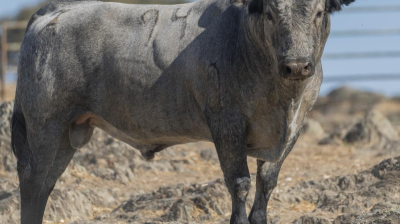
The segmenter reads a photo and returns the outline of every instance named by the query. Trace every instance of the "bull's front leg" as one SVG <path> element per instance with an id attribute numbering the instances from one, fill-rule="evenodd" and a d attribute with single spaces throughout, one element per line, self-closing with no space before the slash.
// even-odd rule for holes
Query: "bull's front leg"
<path id="1" fill-rule="evenodd" d="M 275 163 L 271 163 L 258 160 L 257 163 L 258 168 L 257 169 L 256 188 L 256 192 L 253 206 L 249 216 L 250 224 L 267 224 L 267 207 L 269 199 L 274 189 L 277 185 L 278 177 L 282 162 Z"/>
<path id="2" fill-rule="evenodd" d="M 247 157 L 246 152 L 247 148 L 245 132 L 245 128 L 239 124 L 231 123 L 225 123 L 225 125 L 221 125 L 215 130 L 213 130 L 213 137 L 220 163 L 224 176 L 226 184 L 232 199 L 232 213 L 230 223 L 233 224 L 249 224 L 248 217 L 247 219 L 245 203 L 251 186 L 251 182 L 247 162 Z"/>
<path id="3" fill-rule="evenodd" d="M 299 133 L 287 148 L 284 152 L 279 161 L 275 163 L 265 162 L 266 161 L 257 160 L 257 169 L 256 188 L 256 192 L 253 206 L 249 216 L 249 220 L 251 224 L 267 224 L 267 208 L 268 202 L 273 191 L 277 185 L 279 173 L 281 169 L 283 163 L 286 158 L 291 151 L 293 147 L 297 140 Z"/>
<path id="4" fill-rule="evenodd" d="M 247 218 L 245 205 L 249 190 L 251 186 L 251 182 L 247 164 L 246 146 L 232 139 L 228 141 L 225 140 L 223 144 L 218 144 L 217 149 L 221 167 L 224 174 L 225 181 L 230 194 L 232 199 L 232 213 L 230 223 L 233 224 L 248 224 L 249 222 Z"/>

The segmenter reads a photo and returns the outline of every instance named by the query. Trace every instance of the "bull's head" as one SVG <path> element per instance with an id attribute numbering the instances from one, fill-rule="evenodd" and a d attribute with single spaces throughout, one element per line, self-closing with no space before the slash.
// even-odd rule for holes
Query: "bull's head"
<path id="1" fill-rule="evenodd" d="M 320 62 L 325 44 L 327 40 L 330 30 L 330 14 L 336 11 L 340 11 L 344 5 L 348 5 L 356 0 L 249 0 L 243 4 L 247 8 L 248 20 L 248 26 L 252 27 L 248 34 L 248 38 L 259 47 L 264 46 L 271 68 L 280 75 L 283 79 L 300 80 L 305 79 L 314 75 L 317 64 Z"/>

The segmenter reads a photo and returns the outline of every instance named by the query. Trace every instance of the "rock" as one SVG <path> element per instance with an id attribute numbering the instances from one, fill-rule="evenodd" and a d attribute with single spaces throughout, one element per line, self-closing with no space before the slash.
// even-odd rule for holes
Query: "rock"
<path id="1" fill-rule="evenodd" d="M 203 160 L 208 161 L 218 161 L 218 156 L 215 149 L 203 149 L 202 151 L 201 149 L 200 155 Z"/>
<path id="2" fill-rule="evenodd" d="M 15 189 L 11 191 L 4 191 L 2 190 L 4 189 L 0 190 L 0 219 L 1 223 L 14 224 L 19 224 L 20 213 L 19 210 L 19 192 Z"/>
<path id="3" fill-rule="evenodd" d="M 294 221 L 293 224 L 330 224 L 332 223 L 328 220 L 324 218 L 308 216 L 304 216 Z"/>
<path id="4" fill-rule="evenodd" d="M 134 179 L 134 175 L 132 171 L 128 168 L 122 167 L 119 169 L 115 169 L 100 167 L 96 169 L 91 173 L 103 179 L 108 180 L 116 180 L 126 184 L 133 180 Z"/>
<path id="5" fill-rule="evenodd" d="M 113 221 L 112 220 L 108 220 L 108 222 L 93 220 L 95 221 L 79 220 L 78 221 L 68 222 L 68 224 L 100 224 L 117 223 Z"/>
<path id="6" fill-rule="evenodd" d="M 341 213 L 342 215 L 337 217 L 333 223 L 337 224 L 358 223 L 398 223 L 393 221 L 395 216 L 398 220 L 400 209 L 400 156 L 394 158 L 385 160 L 379 164 L 367 170 L 361 172 L 355 175 L 339 176 L 323 180 L 303 182 L 296 186 L 289 189 L 285 192 L 273 197 L 282 202 L 293 204 L 299 203 L 299 201 L 306 201 L 316 205 L 316 211 L 334 213 Z M 312 217 L 304 216 L 293 223 L 318 223 L 319 219 Z M 373 208 L 369 210 L 372 204 Z"/>
<path id="7" fill-rule="evenodd" d="M 111 189 L 101 188 L 95 190 L 79 190 L 72 188 L 67 188 L 59 189 L 55 188 L 52 193 L 47 204 L 44 220 L 48 220 L 60 222 L 60 220 L 67 220 L 76 219 L 76 217 L 89 218 L 93 213 L 92 207 L 114 207 L 118 204 L 119 200 L 116 194 Z M 19 216 L 20 198 L 19 194 L 16 190 L 7 197 L 0 198 L 0 220 L 4 221 L 8 220 L 4 223 L 19 223 Z"/>
<path id="8" fill-rule="evenodd" d="M 120 202 L 118 196 L 115 191 L 114 189 L 108 188 L 96 188 L 95 190 L 89 189 L 85 189 L 81 191 L 85 196 L 88 200 L 90 200 L 89 204 L 85 205 L 90 205 L 101 208 L 111 208 L 116 207 L 119 203 Z"/>
<path id="9" fill-rule="evenodd" d="M 355 224 L 366 224 L 364 223 L 373 224 L 389 224 L 400 223 L 400 206 L 393 205 L 393 206 L 384 209 L 380 208 L 370 212 L 363 214 L 360 215 L 356 214 L 348 214 L 337 217 L 334 221 L 333 224 L 346 224 L 350 223 Z"/>
<path id="10" fill-rule="evenodd" d="M 381 147 L 381 148 L 386 145 L 390 145 L 390 146 L 394 143 L 399 141 L 398 133 L 387 118 L 380 113 L 372 110 L 373 111 L 368 112 L 365 117 L 361 120 L 353 123 L 349 125 L 339 127 L 329 134 L 330 135 L 322 140 L 318 143 L 322 145 L 331 144 L 340 144 L 344 142 L 346 143 L 355 144 L 355 143 L 372 146 Z"/>
<path id="11" fill-rule="evenodd" d="M 326 115 L 329 114 L 337 114 L 341 113 L 350 114 L 354 114 L 360 112 L 364 113 L 371 110 L 377 104 L 381 102 L 387 98 L 380 94 L 373 93 L 352 89 L 346 86 L 334 90 L 325 97 L 319 98 L 314 107 L 314 110 L 319 111 Z"/>
<path id="12" fill-rule="evenodd" d="M 13 108 L 14 106 L 14 102 L 12 101 L 8 102 L 1 102 L 0 105 L 0 135 L 2 136 L 6 136 L 10 137 L 11 135 L 11 131 L 10 126 Z"/>
<path id="13" fill-rule="evenodd" d="M 116 171 L 113 170 L 109 168 L 99 167 L 93 171 L 93 175 L 94 174 L 99 177 L 106 180 L 115 180 L 116 178 Z"/>
<path id="14" fill-rule="evenodd" d="M 157 171 L 173 171 L 174 169 L 174 168 L 173 164 L 169 161 L 164 160 L 162 161 L 153 161 L 153 160 L 142 164 L 142 165 L 138 167 L 139 170 L 150 171 L 150 170 Z"/>
<path id="15" fill-rule="evenodd" d="M 10 126 L 13 108 L 15 103 L 12 101 L 10 102 L 4 102 L 0 103 L 0 171 L 5 171 L 8 173 L 12 173 L 16 172 L 16 163 L 17 161 L 11 150 L 11 131 Z"/>
<path id="16" fill-rule="evenodd" d="M 185 184 L 181 184 L 170 187 L 163 187 L 158 190 L 151 193 L 133 196 L 132 198 L 122 205 L 113 214 L 114 218 L 122 216 L 133 217 L 133 220 L 138 222 L 142 221 L 149 220 L 149 214 L 154 215 L 151 220 L 160 221 L 177 221 L 185 223 L 192 222 L 202 222 L 208 220 L 215 215 L 223 215 L 230 212 L 230 204 L 229 200 L 230 197 L 223 180 L 218 179 L 209 183 L 201 185 L 195 184 L 191 185 Z M 164 214 L 160 216 L 156 214 L 162 213 Z M 147 216 L 141 215 L 143 214 L 147 214 Z"/>
<path id="17" fill-rule="evenodd" d="M 354 121 L 354 119 L 361 119 L 368 111 L 372 110 L 377 107 L 381 109 L 383 108 L 378 106 L 387 101 L 386 97 L 382 95 L 358 90 L 352 89 L 348 87 L 341 87 L 341 88 L 334 90 L 326 96 L 319 97 L 312 111 L 311 110 L 308 117 L 318 120 L 322 125 L 325 131 L 330 132 L 339 126 L 340 124 L 347 123 Z"/>
<path id="18" fill-rule="evenodd" d="M 398 141 L 399 139 L 398 133 L 387 118 L 379 112 L 372 110 L 366 116 L 363 120 L 352 127 L 349 131 L 344 138 L 344 142 L 345 141 L 349 143 L 360 142 L 364 142 L 371 143 L 383 141 Z"/>
<path id="19" fill-rule="evenodd" d="M 343 143 L 344 141 L 344 139 L 347 134 L 351 129 L 352 127 L 356 125 L 356 123 L 352 123 L 348 125 L 341 125 L 333 130 L 328 136 L 319 141 L 319 144 L 322 145 L 334 144 L 339 145 Z"/>
<path id="20" fill-rule="evenodd" d="M 68 189 L 62 190 L 58 189 L 54 189 L 51 195 L 48 203 L 46 209 L 44 220 L 52 220 L 56 221 L 65 220 L 69 220 L 75 217 L 89 217 L 92 213 L 92 206 L 88 206 L 91 202 L 86 195 L 81 192 L 74 189 Z"/>
<path id="21" fill-rule="evenodd" d="M 373 208 L 369 211 L 372 213 L 376 213 L 383 210 L 389 210 L 396 206 L 397 205 L 394 205 L 388 202 L 382 202 L 380 203 L 379 203 L 373 206 Z"/>
<path id="22" fill-rule="evenodd" d="M 166 219 L 164 220 L 173 221 L 180 220 L 184 221 L 189 222 L 193 221 L 193 215 L 196 206 L 195 205 L 192 200 L 186 200 L 180 199 L 174 203 L 171 207 L 169 212 L 165 215 L 162 217 Z"/>
<path id="23" fill-rule="evenodd" d="M 333 224 L 345 224 L 354 223 L 355 219 L 356 220 L 358 216 L 357 214 L 347 214 L 345 215 L 341 215 L 336 218 L 333 222 Z"/>
<path id="24" fill-rule="evenodd" d="M 304 134 L 312 136 L 317 138 L 322 137 L 325 135 L 325 131 L 324 130 L 319 122 L 313 119 L 305 119 L 302 131 L 302 134 Z"/>

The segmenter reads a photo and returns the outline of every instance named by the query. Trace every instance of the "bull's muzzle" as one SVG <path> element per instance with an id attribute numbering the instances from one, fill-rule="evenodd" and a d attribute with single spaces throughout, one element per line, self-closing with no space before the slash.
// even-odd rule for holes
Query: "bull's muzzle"
<path id="1" fill-rule="evenodd" d="M 283 78 L 295 80 L 299 80 L 307 78 L 313 76 L 315 72 L 315 68 L 314 64 L 311 60 L 303 59 L 299 59 L 297 60 L 285 60 L 283 64 L 282 62 L 281 73 L 283 77 Z"/>

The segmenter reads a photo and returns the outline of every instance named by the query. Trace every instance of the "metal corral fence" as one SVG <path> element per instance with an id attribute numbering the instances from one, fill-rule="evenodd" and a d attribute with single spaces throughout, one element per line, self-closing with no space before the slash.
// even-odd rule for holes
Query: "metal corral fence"
<path id="1" fill-rule="evenodd" d="M 339 60 L 346 59 L 346 60 L 361 59 L 400 58 L 400 51 L 396 50 L 397 51 L 384 51 L 362 52 L 326 53 L 324 54 L 323 59 L 324 61 L 331 60 Z M 390 29 L 357 30 L 346 30 L 332 31 L 329 38 L 348 38 L 355 37 L 359 38 L 368 37 L 381 37 L 396 36 L 400 35 L 400 28 L 394 28 Z M 324 77 L 324 82 L 341 82 L 358 81 L 381 80 L 400 80 L 400 73 L 372 74 L 356 74 L 342 75 L 330 74 L 329 72 Z M 349 7 L 344 9 L 340 14 L 372 14 L 371 16 L 376 13 L 400 13 L 400 5 L 394 4 L 395 5 L 383 6 L 369 6 Z M 398 3 L 396 0 L 392 2 Z M 396 20 L 391 22 L 397 22 Z"/>
<path id="2" fill-rule="evenodd" d="M 16 64 L 12 65 L 9 64 L 8 56 L 9 52 L 19 52 L 20 46 L 21 46 L 21 42 L 9 42 L 8 39 L 8 34 L 9 30 L 23 30 L 26 28 L 28 21 L 17 21 L 15 22 L 4 22 L 0 24 L 1 28 L 1 60 L 0 83 L 0 95 L 1 99 L 4 99 L 5 91 L 5 75 L 6 75 L 8 71 L 12 70 L 13 71 L 17 71 L 17 66 Z"/>
<path id="3" fill-rule="evenodd" d="M 8 62 L 8 52 L 18 52 L 21 44 L 20 42 L 8 42 L 7 37 L 7 32 L 10 30 L 21 29 L 25 29 L 28 21 L 21 21 L 19 22 L 6 22 L 1 24 L 1 72 L 0 80 L 1 84 L 0 97 L 4 99 L 5 79 L 5 74 L 9 71 L 16 72 L 17 64 L 11 65 Z M 324 60 L 335 60 L 346 59 L 350 60 L 355 59 L 386 58 L 400 58 L 400 51 L 385 51 L 385 52 L 341 53 L 326 53 L 323 57 Z M 353 81 L 400 79 L 400 73 L 396 74 L 358 74 L 337 76 L 329 73 L 324 77 L 324 82 Z M 332 31 L 330 37 L 333 38 L 359 37 L 378 36 L 385 36 L 400 35 L 400 29 L 383 29 L 379 30 L 363 30 L 359 31 L 355 30 Z M 400 12 L 400 5 L 394 5 L 390 6 L 374 7 L 369 6 L 363 7 L 349 7 L 341 13 L 351 13 L 349 14 L 366 13 Z"/>

